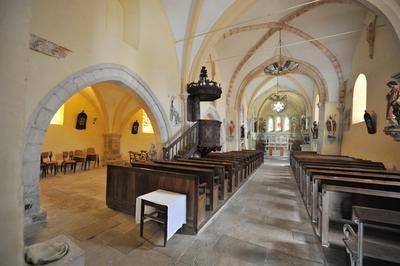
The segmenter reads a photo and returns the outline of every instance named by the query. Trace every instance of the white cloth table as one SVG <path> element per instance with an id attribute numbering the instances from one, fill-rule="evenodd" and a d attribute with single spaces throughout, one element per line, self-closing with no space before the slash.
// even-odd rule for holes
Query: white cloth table
<path id="1" fill-rule="evenodd" d="M 167 220 L 167 241 L 173 236 L 175 232 L 181 228 L 183 224 L 186 224 L 186 195 L 160 189 L 143 195 L 136 198 L 136 210 L 135 219 L 137 224 L 141 223 L 140 222 L 141 208 L 141 201 L 142 199 L 161 205 L 168 207 Z M 145 213 L 150 213 L 152 208 L 146 206 Z"/>

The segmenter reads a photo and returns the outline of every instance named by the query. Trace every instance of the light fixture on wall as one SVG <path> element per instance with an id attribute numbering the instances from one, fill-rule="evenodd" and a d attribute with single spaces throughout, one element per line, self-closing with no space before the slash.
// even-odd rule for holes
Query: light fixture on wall
<path id="1" fill-rule="evenodd" d="M 273 75 L 277 76 L 286 74 L 294 71 L 299 67 L 299 63 L 296 62 L 291 60 L 283 60 L 282 54 L 282 50 L 283 44 L 282 46 L 281 30 L 279 30 L 279 44 L 278 42 L 279 48 L 279 60 L 271 64 L 264 68 L 264 72 L 267 74 Z"/>

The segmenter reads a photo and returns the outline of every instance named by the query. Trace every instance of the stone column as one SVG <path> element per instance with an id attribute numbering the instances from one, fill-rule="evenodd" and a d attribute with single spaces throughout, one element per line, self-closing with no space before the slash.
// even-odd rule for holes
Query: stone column
<path id="1" fill-rule="evenodd" d="M 120 147 L 121 134 L 112 133 L 108 133 L 103 135 L 104 137 L 104 149 L 103 164 L 106 164 L 110 162 L 113 162 L 121 160 Z"/>
<path id="2" fill-rule="evenodd" d="M 338 128 L 337 135 L 338 133 L 337 143 L 339 147 L 338 148 L 338 154 L 341 154 L 341 145 L 343 137 L 344 127 L 344 110 L 345 108 L 344 103 L 339 103 L 337 108 L 338 112 L 337 122 Z"/>
<path id="3" fill-rule="evenodd" d="M 184 132 L 188 126 L 188 105 L 187 101 L 188 97 L 189 94 L 185 91 L 184 92 L 180 94 L 182 105 L 181 104 L 182 120 L 183 118 L 182 125 L 182 132 Z"/>
<path id="4" fill-rule="evenodd" d="M 22 164 L 24 159 L 22 153 L 24 145 L 26 123 L 25 103 L 27 84 L 27 72 L 29 49 L 29 41 L 31 25 L 31 17 L 32 1 L 16 0 L 5 0 L 0 2 L 0 15 L 1 19 L 0 28 L 2 39 L 0 43 L 0 89 L 1 93 L 0 106 L 2 128 L 0 146 L 0 155 L 2 159 L 0 163 L 1 174 L 0 197 L 1 206 L 0 211 L 0 233 L 1 237 L 0 250 L 1 265 L 24 265 L 23 252 L 24 240 L 23 242 L 24 224 L 23 182 Z M 29 161 L 39 173 L 40 160 L 35 165 L 33 160 L 38 160 L 40 155 L 40 148 L 39 153 L 33 154 Z M 35 182 L 32 178 L 39 178 L 32 176 L 31 183 Z M 34 209 L 39 211 L 39 205 Z"/>

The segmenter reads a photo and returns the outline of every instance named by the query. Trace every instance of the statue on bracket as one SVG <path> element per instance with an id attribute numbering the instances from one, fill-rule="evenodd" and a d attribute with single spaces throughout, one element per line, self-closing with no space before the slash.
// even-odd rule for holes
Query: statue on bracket
<path id="1" fill-rule="evenodd" d="M 390 81 L 386 84 L 390 89 L 390 90 L 386 97 L 387 97 L 387 105 L 386 118 L 392 126 L 399 126 L 400 124 L 400 85 L 395 81 Z"/>
<path id="2" fill-rule="evenodd" d="M 132 134 L 136 134 L 138 133 L 139 125 L 138 121 L 137 120 L 133 123 L 131 131 Z"/>
<path id="3" fill-rule="evenodd" d="M 170 121 L 173 122 L 173 125 L 177 125 L 181 123 L 181 119 L 182 120 L 178 111 L 175 105 L 175 96 L 171 96 L 170 99 Z"/>
<path id="4" fill-rule="evenodd" d="M 385 134 L 392 136 L 396 141 L 400 141 L 400 85 L 398 81 L 392 80 L 386 84 L 390 89 L 389 93 L 386 95 L 387 105 L 386 114 L 386 118 L 390 124 L 384 129 Z M 394 77 L 400 78 L 397 73 Z"/>
<path id="5" fill-rule="evenodd" d="M 245 138 L 245 130 L 244 125 L 241 125 L 240 131 L 241 129 L 241 134 L 240 138 L 243 139 Z"/>
<path id="6" fill-rule="evenodd" d="M 234 122 L 231 120 L 229 126 L 229 136 L 232 137 L 234 136 L 235 128 Z"/>
<path id="7" fill-rule="evenodd" d="M 332 116 L 331 114 L 328 118 L 328 120 L 326 122 L 326 126 L 328 133 L 328 138 L 330 138 L 332 139 L 336 138 L 335 134 L 336 132 L 336 128 L 337 124 L 334 118 L 337 115 Z"/>
<path id="8" fill-rule="evenodd" d="M 156 145 L 152 143 L 150 147 L 149 155 L 151 160 L 157 160 L 157 152 Z"/>
<path id="9" fill-rule="evenodd" d="M 78 114 L 77 119 L 76 125 L 76 129 L 81 130 L 82 130 L 86 129 L 87 115 L 84 111 L 83 109 L 82 112 Z"/>
<path id="10" fill-rule="evenodd" d="M 364 120 L 366 124 L 368 133 L 371 134 L 375 134 L 376 132 L 376 117 L 374 113 L 372 113 L 372 115 L 367 112 L 367 110 L 365 110 L 364 116 Z"/>
<path id="11" fill-rule="evenodd" d="M 313 139 L 318 139 L 318 124 L 315 120 L 313 123 L 313 127 L 311 128 L 311 132 L 313 136 Z"/>

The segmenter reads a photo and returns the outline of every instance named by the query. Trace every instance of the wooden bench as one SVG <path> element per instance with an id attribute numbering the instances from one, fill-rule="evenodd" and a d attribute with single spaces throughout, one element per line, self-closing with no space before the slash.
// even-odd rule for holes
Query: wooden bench
<path id="1" fill-rule="evenodd" d="M 242 178 L 241 176 L 244 174 L 243 166 L 241 162 L 236 160 L 221 159 L 215 158 L 209 158 L 205 157 L 207 158 L 190 158 L 190 160 L 197 160 L 199 159 L 203 161 L 215 162 L 219 162 L 232 164 L 235 178 L 235 186 L 238 187 Z"/>
<path id="2" fill-rule="evenodd" d="M 175 172 L 169 172 L 157 170 L 114 165 L 107 165 L 107 172 L 106 197 L 106 205 L 111 208 L 131 215 L 135 215 L 135 206 L 137 197 L 148 193 L 158 189 L 162 189 L 187 195 L 187 223 L 184 227 L 185 231 L 189 233 L 196 234 L 201 227 L 206 222 L 205 209 L 205 204 L 206 198 L 205 193 L 201 193 L 199 189 L 200 181 L 199 175 L 179 173 Z"/>
<path id="3" fill-rule="evenodd" d="M 226 179 L 225 168 L 224 166 L 212 164 L 211 163 L 206 165 L 204 164 L 197 163 L 192 161 L 190 162 L 177 161 L 159 160 L 153 160 L 152 162 L 161 164 L 172 165 L 185 166 L 198 168 L 205 169 L 210 169 L 214 171 L 214 175 L 219 177 L 218 178 L 218 182 L 220 190 L 219 191 L 219 199 L 221 200 L 225 200 L 228 195 L 228 179 Z"/>
<path id="4" fill-rule="evenodd" d="M 343 239 L 346 249 L 350 256 L 351 265 L 363 265 L 364 257 L 369 257 L 389 262 L 400 263 L 400 245 L 395 246 L 385 243 L 381 243 L 374 241 L 364 240 L 364 230 L 365 225 L 375 225 L 377 224 L 385 226 L 400 226 L 400 212 L 384 209 L 380 209 L 357 206 L 353 206 L 353 219 L 358 226 L 357 234 L 355 233 L 350 224 L 345 224 L 343 228 L 345 236 Z"/>
<path id="5" fill-rule="evenodd" d="M 362 180 L 358 179 L 324 177 L 320 177 L 321 186 L 321 201 L 318 207 L 319 211 L 318 228 L 317 232 L 318 232 L 321 239 L 321 244 L 324 246 L 329 246 L 329 231 L 330 207 L 329 209 L 330 201 L 330 194 L 336 192 L 355 194 L 381 197 L 400 199 L 400 182 L 365 179 Z M 373 188 L 368 188 L 366 187 L 373 185 Z"/>
<path id="6" fill-rule="evenodd" d="M 349 160 L 346 158 L 345 160 L 341 159 L 331 159 L 317 160 L 313 159 L 301 160 L 297 161 L 297 166 L 294 173 L 296 181 L 299 187 L 300 193 L 304 194 L 306 186 L 305 179 L 305 168 L 310 165 L 314 165 L 330 167 L 339 167 L 337 166 L 344 167 L 360 168 L 369 169 L 377 169 L 384 170 L 385 168 L 383 164 L 378 162 L 374 162 L 356 159 L 357 160 Z"/>
<path id="7" fill-rule="evenodd" d="M 207 197 L 209 200 L 208 204 L 206 205 L 208 210 L 213 211 L 218 207 L 218 201 L 219 185 L 218 183 L 219 177 L 214 175 L 214 170 L 191 167 L 187 166 L 169 165 L 162 164 L 150 162 L 135 162 L 131 163 L 132 167 L 137 167 L 151 169 L 159 170 L 169 172 L 173 172 L 189 174 L 197 174 L 200 178 L 200 185 L 204 184 L 207 191 L 208 196 Z"/>
<path id="8" fill-rule="evenodd" d="M 311 185 L 314 175 L 325 176 L 337 176 L 344 177 L 361 178 L 379 180 L 387 180 L 400 181 L 400 172 L 393 172 L 382 170 L 376 171 L 378 170 L 373 170 L 369 171 L 369 169 L 365 169 L 362 171 L 343 171 L 342 168 L 337 168 L 333 170 L 325 169 L 327 170 L 317 169 L 308 169 L 304 179 L 305 187 L 305 191 L 303 197 L 307 207 L 310 207 L 311 197 L 312 192 Z"/>
<path id="9" fill-rule="evenodd" d="M 247 166 L 245 160 L 241 159 L 236 156 L 225 156 L 219 155 L 212 153 L 207 156 L 206 159 L 217 160 L 221 160 L 230 162 L 234 162 L 238 165 L 237 184 L 241 184 L 241 183 L 247 176 L 248 171 Z"/>
<path id="10" fill-rule="evenodd" d="M 235 176 L 234 167 L 232 163 L 213 161 L 201 160 L 201 158 L 196 159 L 192 158 L 194 159 L 176 159 L 176 161 L 181 162 L 195 163 L 199 164 L 208 165 L 213 165 L 222 166 L 224 169 L 225 175 L 225 179 L 228 180 L 228 185 L 227 190 L 230 194 L 234 191 L 236 186 L 235 181 Z"/>
<path id="11" fill-rule="evenodd" d="M 207 156 L 209 158 L 220 159 L 237 160 L 241 162 L 244 166 L 244 178 L 246 178 L 261 165 L 263 161 L 263 157 L 262 152 L 258 151 L 252 151 L 247 150 L 243 151 L 237 151 L 221 153 L 212 153 Z"/>

